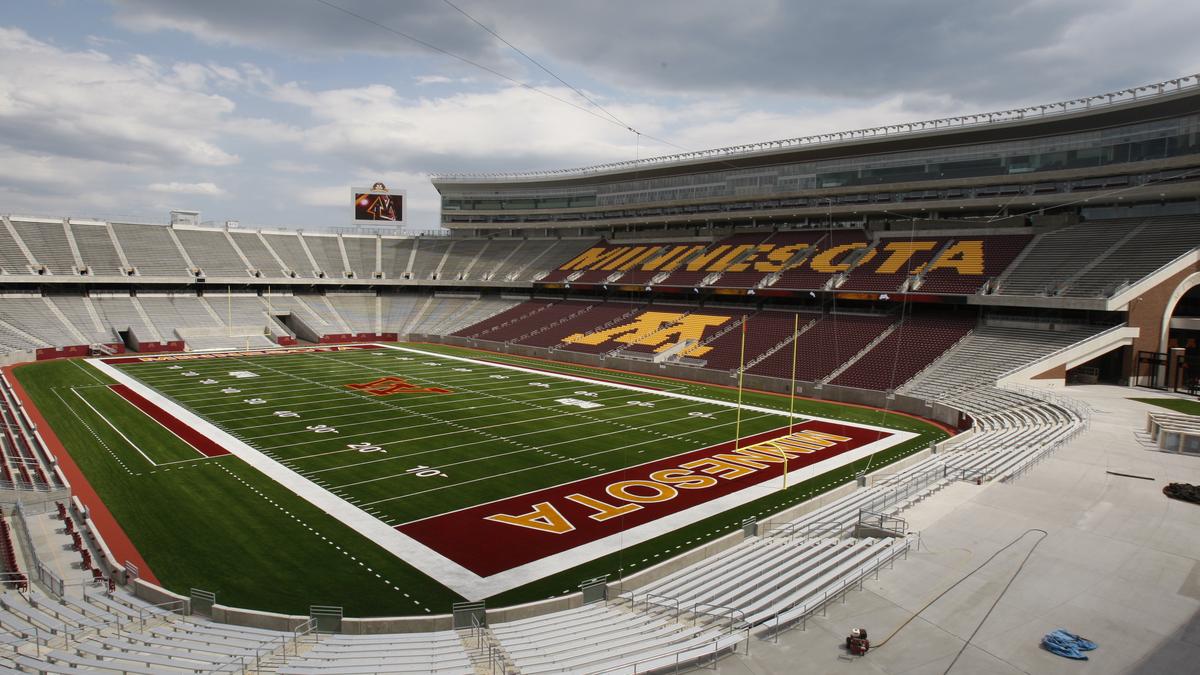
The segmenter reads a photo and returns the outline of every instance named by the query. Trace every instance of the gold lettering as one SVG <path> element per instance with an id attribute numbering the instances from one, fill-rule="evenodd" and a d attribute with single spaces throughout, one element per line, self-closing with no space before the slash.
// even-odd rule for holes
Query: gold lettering
<path id="1" fill-rule="evenodd" d="M 567 496 L 566 499 L 593 509 L 598 513 L 588 515 L 591 519 L 602 522 L 609 519 L 642 509 L 642 506 L 635 504 L 627 504 L 619 506 L 612 505 L 582 494 L 576 493 Z"/>
<path id="2" fill-rule="evenodd" d="M 533 511 L 529 513 L 516 515 L 502 514 L 496 514 L 484 517 L 485 519 L 535 530 L 557 534 L 561 534 L 573 531 L 575 527 L 552 505 L 548 502 L 541 502 L 533 506 Z"/>

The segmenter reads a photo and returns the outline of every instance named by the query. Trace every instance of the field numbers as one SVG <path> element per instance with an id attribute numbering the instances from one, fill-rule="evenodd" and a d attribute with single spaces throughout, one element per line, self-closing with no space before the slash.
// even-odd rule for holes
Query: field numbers
<path id="1" fill-rule="evenodd" d="M 580 396 L 594 398 L 599 396 L 596 392 L 584 391 L 575 391 L 574 394 Z"/>
<path id="2" fill-rule="evenodd" d="M 530 386 L 542 388 L 549 388 L 550 386 L 549 384 L 540 382 L 532 382 L 531 381 Z"/>
<path id="3" fill-rule="evenodd" d="M 316 425 L 312 425 L 306 426 L 306 429 L 315 433 L 332 433 L 336 434 L 339 433 L 337 429 L 331 426 L 324 424 L 318 424 Z"/>
<path id="4" fill-rule="evenodd" d="M 182 366 L 178 365 L 172 365 L 167 367 L 168 370 L 178 370 L 182 369 Z"/>
<path id="5" fill-rule="evenodd" d="M 386 453 L 387 451 L 381 447 L 370 442 L 362 442 L 360 443 L 352 443 L 347 445 L 348 449 L 356 450 L 361 453 L 381 452 Z"/>
<path id="6" fill-rule="evenodd" d="M 207 378 L 207 379 L 201 381 L 201 384 L 209 385 L 218 384 L 217 380 L 211 378 Z"/>
<path id="7" fill-rule="evenodd" d="M 654 408 L 655 404 L 650 401 L 644 401 L 632 400 L 628 401 L 628 405 L 650 408 Z"/>
<path id="8" fill-rule="evenodd" d="M 273 412 L 273 415 L 282 418 L 299 418 L 300 414 L 293 411 L 285 410 L 278 410 Z"/>
<path id="9" fill-rule="evenodd" d="M 496 374 L 495 374 L 488 376 L 492 379 L 504 380 L 509 378 L 508 376 Z"/>
<path id="10" fill-rule="evenodd" d="M 248 399 L 244 399 L 244 402 L 251 405 L 256 405 L 263 404 L 267 402 L 265 399 L 259 398 L 250 398 Z"/>
<path id="11" fill-rule="evenodd" d="M 226 394 L 234 394 L 241 393 L 241 390 L 236 388 L 230 387 L 220 390 Z"/>
<path id="12" fill-rule="evenodd" d="M 458 372 L 473 372 L 472 369 L 466 368 L 457 367 L 452 369 L 455 371 Z"/>
<path id="13" fill-rule="evenodd" d="M 687 414 L 691 417 L 709 419 L 713 419 L 713 415 L 711 413 L 694 411 Z"/>
<path id="14" fill-rule="evenodd" d="M 181 374 L 186 377 L 192 377 L 197 376 L 200 374 L 198 372 L 192 371 L 187 371 Z"/>
<path id="15" fill-rule="evenodd" d="M 440 477 L 447 478 L 446 474 L 436 469 L 422 465 L 405 470 L 405 473 L 411 474 L 421 478 L 428 477 Z"/>

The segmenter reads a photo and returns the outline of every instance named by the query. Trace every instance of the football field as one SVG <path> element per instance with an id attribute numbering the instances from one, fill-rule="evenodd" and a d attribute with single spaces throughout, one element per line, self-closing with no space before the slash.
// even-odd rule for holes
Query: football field
<path id="1" fill-rule="evenodd" d="M 500 356 L 423 346 L 361 345 L 258 352 L 118 357 L 91 361 L 118 384 L 73 390 L 89 406 L 102 409 L 121 397 L 186 443 L 142 443 L 129 431 L 125 439 L 155 467 L 232 453 L 466 598 L 488 597 L 757 499 L 781 487 L 785 465 L 792 483 L 804 480 L 916 438 L 912 431 L 787 412 L 786 398 L 770 406 L 737 404 L 737 392 L 662 379 L 579 371 L 553 364 L 515 363 Z"/>

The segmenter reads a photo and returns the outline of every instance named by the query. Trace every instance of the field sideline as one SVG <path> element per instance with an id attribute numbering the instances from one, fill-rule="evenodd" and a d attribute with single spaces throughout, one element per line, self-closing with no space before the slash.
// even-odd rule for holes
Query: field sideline
<path id="1" fill-rule="evenodd" d="M 730 402 L 737 392 L 705 385 L 431 345 L 419 345 L 419 352 L 373 349 L 303 354 L 128 362 L 109 366 L 163 397 L 165 407 L 177 406 L 396 532 L 415 521 L 606 474 L 734 440 L 787 427 L 787 398 L 747 391 L 740 421 Z M 303 610 L 296 602 L 345 605 L 350 614 L 441 613 L 465 588 L 447 577 L 456 594 L 415 569 L 356 532 L 354 519 L 332 517 L 325 502 L 301 499 L 239 456 L 204 456 L 184 438 L 155 423 L 110 386 L 111 379 L 75 361 L 21 367 L 15 371 L 158 576 L 169 588 L 229 586 L 218 602 L 287 611 Z M 894 447 L 878 448 L 784 490 L 762 488 L 740 503 L 696 514 L 690 525 L 671 531 L 656 530 L 622 550 L 594 549 L 587 558 L 564 557 L 548 579 L 527 570 L 485 590 L 494 602 L 513 602 L 562 593 L 590 575 L 627 573 L 732 529 L 746 513 L 762 515 L 835 486 L 869 461 L 876 467 L 946 436 L 940 429 L 903 415 L 797 399 L 796 413 L 827 418 L 846 427 L 864 424 L 902 432 Z M 272 556 L 248 550 L 245 555 L 168 535 L 140 508 L 156 502 L 185 522 L 203 521 L 202 529 L 220 533 L 222 521 L 232 530 L 219 539 L 262 547 L 248 532 L 258 532 L 281 559 L 293 561 L 292 549 L 304 553 L 307 571 L 299 574 L 292 564 L 250 572 L 255 560 Z M 290 597 L 271 604 L 255 578 L 266 584 L 301 585 Z M 339 557 L 369 583 L 333 582 L 321 570 L 336 573 Z M 62 428 L 54 409 L 83 421 L 84 429 Z M 212 565 L 174 555 L 204 547 Z M 246 519 L 251 495 L 270 509 Z M 372 594 L 370 587 L 380 583 L 401 596 Z M 248 579 L 231 583 L 230 564 Z M 146 487 L 150 481 L 168 486 L 167 495 Z M 281 518 L 293 536 L 269 525 Z M 243 516 L 227 517 L 227 505 Z"/>

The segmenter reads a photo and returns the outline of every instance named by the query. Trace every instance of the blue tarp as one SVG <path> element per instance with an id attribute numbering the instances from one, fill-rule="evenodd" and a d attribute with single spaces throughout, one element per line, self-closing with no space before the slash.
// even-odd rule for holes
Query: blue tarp
<path id="1" fill-rule="evenodd" d="M 1045 649 L 1061 656 L 1073 659 L 1084 660 L 1089 658 L 1081 652 L 1095 650 L 1097 645 L 1083 637 L 1071 633 L 1063 629 L 1059 629 L 1044 636 L 1041 644 Z"/>

